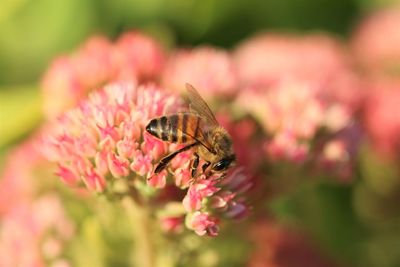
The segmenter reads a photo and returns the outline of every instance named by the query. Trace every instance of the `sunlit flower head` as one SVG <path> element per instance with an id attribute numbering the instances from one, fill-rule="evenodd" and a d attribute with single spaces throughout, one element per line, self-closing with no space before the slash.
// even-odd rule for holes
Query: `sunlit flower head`
<path id="1" fill-rule="evenodd" d="M 84 186 L 90 190 L 107 194 L 115 191 L 114 185 L 122 181 L 129 188 L 127 192 L 131 195 L 132 190 L 137 191 L 145 198 L 154 196 L 155 191 L 160 193 L 170 184 L 188 192 L 184 198 L 177 196 L 184 208 L 179 216 L 191 216 L 195 212 L 207 212 L 208 217 L 197 218 L 195 222 L 204 223 L 201 219 L 217 222 L 217 217 L 223 215 L 230 218 L 241 218 L 248 213 L 248 207 L 242 198 L 238 198 L 239 193 L 233 188 L 235 183 L 242 181 L 244 185 L 251 183 L 240 171 L 229 173 L 228 177 L 215 175 L 208 177 L 204 175 L 196 179 L 192 178 L 189 169 L 192 156 L 192 151 L 179 154 L 171 163 L 168 169 L 154 175 L 155 165 L 168 153 L 177 150 L 180 146 L 158 140 L 145 131 L 145 127 L 150 119 L 167 114 L 176 113 L 183 108 L 180 98 L 153 85 L 136 86 L 130 83 L 117 83 L 106 86 L 104 89 L 90 95 L 87 101 L 82 102 L 77 108 L 68 111 L 57 120 L 43 137 L 45 153 L 49 159 L 56 162 L 58 166 L 57 174 L 66 183 L 71 186 Z M 180 227 L 173 223 L 184 222 L 174 213 L 172 217 L 164 216 L 162 220 L 163 228 L 174 230 Z M 209 235 L 215 235 L 216 231 L 211 231 L 211 224 L 206 224 L 205 229 L 210 228 L 210 232 L 206 231 Z M 199 233 L 191 223 L 186 224 Z"/>
<path id="2" fill-rule="evenodd" d="M 200 47 L 190 50 L 179 50 L 172 55 L 167 64 L 163 76 L 162 81 L 165 86 L 174 90 L 182 92 L 185 91 L 185 84 L 189 83 L 198 89 L 204 99 L 209 100 L 216 97 L 230 97 L 234 95 L 238 88 L 236 72 L 233 62 L 229 53 L 221 49 L 209 47 Z"/>
<path id="3" fill-rule="evenodd" d="M 42 87 L 44 102 L 44 110 L 47 117 L 54 118 L 66 109 L 75 105 L 91 91 L 96 89 L 109 82 L 121 80 L 133 82 L 147 80 L 157 80 L 160 75 L 165 56 L 161 47 L 155 40 L 147 36 L 137 32 L 128 32 L 123 35 L 113 43 L 104 37 L 96 36 L 89 39 L 74 53 L 56 58 L 46 72 L 42 81 Z"/>
<path id="4" fill-rule="evenodd" d="M 151 118 L 165 114 L 176 112 L 180 105 L 179 99 L 175 96 L 166 93 L 155 86 L 151 85 L 137 87 L 130 83 L 121 83 L 107 86 L 102 90 L 89 96 L 88 100 L 81 103 L 78 107 L 67 112 L 58 118 L 57 122 L 52 125 L 51 133 L 44 138 L 46 154 L 50 159 L 56 161 L 59 166 L 57 173 L 65 182 L 71 185 L 77 185 L 83 182 L 90 190 L 103 191 L 107 185 L 107 181 L 111 182 L 116 178 L 132 176 L 134 174 L 148 178 L 154 168 L 154 164 L 168 149 L 167 144 L 152 137 L 144 132 L 144 127 Z M 165 180 L 165 172 L 158 179 Z"/>

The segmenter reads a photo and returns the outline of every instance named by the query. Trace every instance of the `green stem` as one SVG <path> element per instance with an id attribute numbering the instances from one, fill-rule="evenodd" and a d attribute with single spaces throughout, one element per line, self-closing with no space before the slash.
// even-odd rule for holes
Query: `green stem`
<path id="1" fill-rule="evenodd" d="M 135 253 L 134 257 L 135 261 L 135 266 L 148 267 L 155 267 L 155 261 L 156 251 L 154 241 L 152 238 L 152 224 L 150 216 L 150 212 L 145 205 L 140 205 L 136 203 L 130 198 L 124 198 L 123 203 L 126 207 L 129 213 L 129 217 L 131 218 L 132 222 L 133 229 L 135 237 Z"/>

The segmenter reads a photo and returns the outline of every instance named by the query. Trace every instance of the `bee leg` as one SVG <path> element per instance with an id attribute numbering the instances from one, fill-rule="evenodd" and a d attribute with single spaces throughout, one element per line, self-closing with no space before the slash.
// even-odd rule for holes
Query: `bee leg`
<path id="1" fill-rule="evenodd" d="M 198 145 L 198 142 L 195 142 L 176 151 L 171 153 L 160 160 L 154 172 L 155 174 L 159 173 L 166 168 L 166 167 L 171 160 L 180 153 L 186 151 L 195 146 Z"/>
<path id="2" fill-rule="evenodd" d="M 211 162 L 207 161 L 202 167 L 203 174 L 204 173 L 205 173 L 207 168 L 210 166 Z"/>
<path id="3" fill-rule="evenodd" d="M 194 158 L 193 163 L 191 169 L 191 177 L 194 178 L 196 174 L 196 172 L 199 162 L 199 155 L 196 153 L 194 153 L 195 159 Z"/>

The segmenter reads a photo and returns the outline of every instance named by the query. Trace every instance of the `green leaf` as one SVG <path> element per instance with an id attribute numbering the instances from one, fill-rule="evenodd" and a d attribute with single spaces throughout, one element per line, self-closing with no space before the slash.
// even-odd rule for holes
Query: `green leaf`
<path id="1" fill-rule="evenodd" d="M 38 125 L 42 117 L 40 96 L 38 88 L 33 86 L 27 86 L 23 87 L 5 88 L 8 90 L 3 90 L 0 87 L 0 148 L 26 134 Z"/>

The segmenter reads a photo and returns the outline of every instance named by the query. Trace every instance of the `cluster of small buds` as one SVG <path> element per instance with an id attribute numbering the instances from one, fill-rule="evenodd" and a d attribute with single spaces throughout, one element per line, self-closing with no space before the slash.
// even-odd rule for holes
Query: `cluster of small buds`
<path id="1" fill-rule="evenodd" d="M 314 140 L 317 134 L 321 129 L 325 129 L 332 134 L 341 130 L 351 123 L 351 115 L 350 110 L 346 106 L 339 103 L 329 102 L 320 97 L 317 90 L 308 83 L 296 81 L 284 80 L 272 87 L 263 90 L 250 88 L 240 94 L 237 100 L 240 106 L 246 110 L 256 118 L 264 129 L 264 131 L 272 137 L 265 142 L 264 147 L 265 151 L 270 159 L 277 160 L 288 160 L 301 163 L 305 161 L 309 158 L 311 140 Z"/>
<path id="2" fill-rule="evenodd" d="M 203 176 L 193 180 L 189 170 L 189 166 L 192 156 L 191 151 L 179 154 L 171 163 L 169 168 L 157 174 L 153 173 L 156 165 L 163 156 L 178 149 L 180 145 L 172 144 L 158 140 L 145 131 L 145 127 L 150 119 L 166 114 L 177 113 L 183 106 L 180 99 L 177 95 L 170 94 L 154 85 L 147 85 L 137 86 L 131 83 L 117 83 L 106 86 L 105 88 L 90 95 L 87 101 L 83 101 L 78 107 L 67 112 L 59 118 L 57 122 L 50 126 L 43 139 L 44 145 L 44 152 L 47 157 L 58 164 L 57 174 L 61 177 L 63 181 L 72 186 L 78 186 L 84 184 L 89 190 L 108 193 L 113 191 L 113 185 L 115 181 L 126 181 L 130 190 L 136 190 L 147 198 L 144 187 L 158 188 L 161 192 L 170 180 L 176 187 L 188 191 L 182 202 L 188 215 L 187 225 L 201 235 L 206 232 L 210 235 L 216 235 L 217 217 L 212 217 L 210 212 L 205 210 L 205 205 L 210 205 L 216 210 L 223 212 L 227 217 L 236 218 L 244 216 L 248 209 L 243 200 L 239 198 L 237 184 L 246 182 L 247 178 L 237 172 L 232 173 L 222 179 Z M 165 228 L 176 228 L 168 224 L 172 219 L 163 219 Z"/>
<path id="3" fill-rule="evenodd" d="M 186 195 L 183 201 L 184 208 L 189 214 L 186 220 L 186 225 L 200 235 L 206 234 L 212 236 L 218 235 L 218 228 L 219 218 L 222 217 L 239 220 L 245 217 L 249 214 L 249 207 L 246 203 L 246 199 L 243 195 L 251 188 L 252 183 L 248 175 L 244 175 L 242 168 L 236 168 L 223 175 L 213 175 L 209 177 L 200 176 L 196 182 L 190 186 Z"/>
<path id="4" fill-rule="evenodd" d="M 154 168 L 154 164 L 169 150 L 166 143 L 152 137 L 144 131 L 145 124 L 152 118 L 165 114 L 176 112 L 180 105 L 179 99 L 175 96 L 165 92 L 152 85 L 138 87 L 130 83 L 120 83 L 107 85 L 104 89 L 90 95 L 87 101 L 83 101 L 77 108 L 68 111 L 58 118 L 58 122 L 50 126 L 51 133 L 45 137 L 45 153 L 48 158 L 58 163 L 59 167 L 57 173 L 67 184 L 76 185 L 82 182 L 91 190 L 102 192 L 106 187 L 108 182 L 113 182 L 109 177 L 117 178 L 131 176 L 132 172 L 143 177 L 147 180 Z M 162 187 L 165 182 L 166 173 L 162 172 L 155 178 L 148 181 L 157 181 L 157 185 Z"/>
<path id="5" fill-rule="evenodd" d="M 81 99 L 87 96 L 89 92 L 109 82 L 121 80 L 135 82 L 141 82 L 147 80 L 155 80 L 159 78 L 165 60 L 165 56 L 162 48 L 156 41 L 149 37 L 137 32 L 128 32 L 123 35 L 114 43 L 103 37 L 97 36 L 91 38 L 83 44 L 78 51 L 73 54 L 56 58 L 45 74 L 42 82 L 42 86 L 44 99 L 44 110 L 47 117 L 54 118 L 68 108 L 75 106 Z"/>

